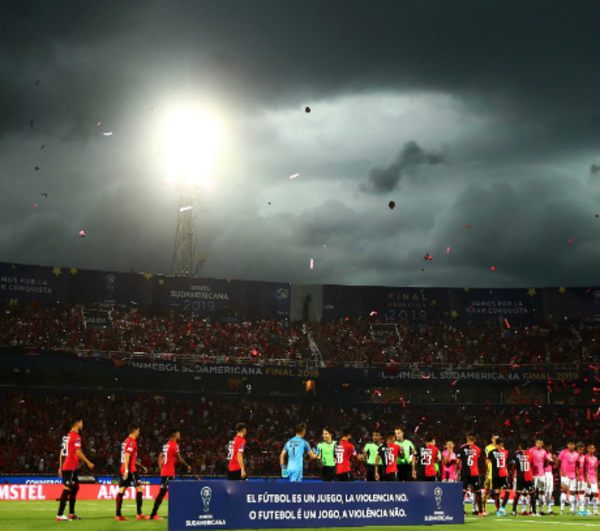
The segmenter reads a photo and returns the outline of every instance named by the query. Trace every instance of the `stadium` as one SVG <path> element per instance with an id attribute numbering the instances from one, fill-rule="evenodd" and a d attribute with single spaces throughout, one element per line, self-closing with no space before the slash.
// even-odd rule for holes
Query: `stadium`
<path id="1" fill-rule="evenodd" d="M 600 196 L 597 24 L 600 6 L 588 1 L 361 0 L 146 0 L 142 1 L 3 0 L 0 55 L 0 275 L 0 530 L 47 530 L 55 528 L 191 530 L 403 528 L 414 531 L 431 525 L 476 531 L 531 530 L 541 526 L 600 527 L 597 447 L 600 443 L 600 286 L 598 275 Z"/>

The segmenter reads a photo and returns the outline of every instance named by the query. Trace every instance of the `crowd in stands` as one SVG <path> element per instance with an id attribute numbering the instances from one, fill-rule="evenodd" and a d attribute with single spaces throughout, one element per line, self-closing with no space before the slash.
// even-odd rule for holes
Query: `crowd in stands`
<path id="1" fill-rule="evenodd" d="M 138 458 L 153 473 L 157 473 L 157 459 L 170 427 L 177 426 L 181 429 L 180 453 L 194 466 L 194 474 L 206 477 L 225 474 L 227 443 L 234 435 L 234 425 L 244 421 L 248 426 L 245 456 L 249 476 L 276 476 L 280 475 L 279 456 L 286 441 L 294 435 L 293 428 L 297 422 L 306 422 L 308 426 L 307 439 L 313 448 L 319 442 L 322 428 L 327 426 L 339 435 L 343 426 L 352 426 L 354 443 L 360 451 L 368 440 L 372 429 L 388 430 L 402 427 L 406 437 L 419 445 L 421 435 L 428 431 L 435 433 L 438 447 L 450 439 L 463 444 L 466 431 L 473 430 L 480 435 L 479 445 L 484 446 L 493 432 L 501 434 L 510 452 L 522 440 L 533 441 L 538 436 L 553 443 L 556 451 L 565 445 L 567 438 L 598 443 L 600 432 L 598 420 L 585 409 L 524 406 L 485 406 L 432 408 L 409 405 L 405 407 L 363 405 L 358 409 L 329 405 L 259 400 L 239 396 L 221 399 L 202 398 L 194 401 L 169 396 L 96 393 L 85 395 L 31 393 L 2 390 L 0 394 L 0 474 L 20 474 L 57 473 L 61 438 L 69 432 L 69 418 L 80 416 L 85 420 L 82 435 L 84 453 L 96 466 L 95 475 L 117 475 L 122 444 L 127 436 L 127 423 L 135 422 L 141 425 Z M 320 469 L 311 461 L 307 474 L 320 475 Z M 364 474 L 362 463 L 356 463 L 355 476 Z"/>
<path id="2" fill-rule="evenodd" d="M 6 305 L 0 314 L 0 346 L 16 346 L 32 348 L 149 353 L 164 353 L 194 356 L 196 362 L 234 362 L 242 360 L 257 363 L 266 363 L 273 360 L 315 360 L 315 354 L 309 343 L 310 331 L 324 360 L 329 365 L 377 364 L 466 365 L 532 364 L 536 365 L 578 362 L 584 364 L 595 363 L 599 358 L 600 326 L 594 322 L 584 321 L 529 327 L 507 327 L 495 320 L 484 324 L 469 326 L 456 326 L 446 323 L 432 323 L 426 326 L 399 322 L 395 332 L 375 339 L 371 329 L 377 322 L 372 319 L 344 320 L 323 324 L 262 320 L 222 323 L 172 312 L 112 309 L 110 317 L 111 327 L 96 330 L 86 326 L 82 306 L 59 303 L 49 308 L 34 304 L 22 307 Z"/>

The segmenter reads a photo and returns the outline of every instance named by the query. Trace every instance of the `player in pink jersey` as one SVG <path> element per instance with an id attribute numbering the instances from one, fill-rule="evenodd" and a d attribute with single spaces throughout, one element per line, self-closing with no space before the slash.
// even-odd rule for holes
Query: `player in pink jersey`
<path id="1" fill-rule="evenodd" d="M 545 489 L 543 499 L 543 504 L 547 506 L 548 511 L 547 515 L 555 515 L 552 510 L 553 504 L 553 500 L 552 498 L 554 490 L 554 473 L 553 469 L 556 464 L 556 457 L 553 453 L 552 443 L 545 443 L 546 456 L 544 469 L 545 475 Z"/>
<path id="2" fill-rule="evenodd" d="M 593 508 L 593 515 L 599 515 L 598 508 L 598 487 L 597 474 L 598 460 L 595 454 L 596 450 L 594 445 L 590 444 L 587 448 L 587 454 L 585 457 L 585 479 L 587 484 L 588 502 L 588 514 L 590 511 L 590 504 Z"/>
<path id="3" fill-rule="evenodd" d="M 585 478 L 585 463 L 586 451 L 585 446 L 581 441 L 577 445 L 578 460 L 577 461 L 577 490 L 578 492 L 577 497 L 579 504 L 579 514 L 583 516 L 590 516 L 585 509 L 587 504 L 587 486 Z"/>
<path id="4" fill-rule="evenodd" d="M 546 451 L 543 447 L 543 440 L 537 439 L 534 447 L 529 450 L 533 457 L 532 465 L 534 496 L 536 497 L 536 501 L 540 500 L 540 505 L 543 509 L 543 494 L 545 490 L 545 478 L 544 467 L 546 460 Z"/>
<path id="5" fill-rule="evenodd" d="M 567 449 L 561 451 L 558 457 L 560 464 L 560 470 L 562 490 L 561 497 L 561 514 L 564 514 L 565 506 L 568 493 L 569 499 L 571 514 L 576 515 L 577 479 L 577 463 L 579 458 L 579 454 L 575 449 L 575 442 L 569 441 L 567 445 Z"/>
<path id="6" fill-rule="evenodd" d="M 457 463 L 456 459 L 456 455 L 453 450 L 454 448 L 454 443 L 451 441 L 447 441 L 446 445 L 446 449 L 442 453 L 442 482 L 457 482 L 457 474 L 456 467 Z"/>

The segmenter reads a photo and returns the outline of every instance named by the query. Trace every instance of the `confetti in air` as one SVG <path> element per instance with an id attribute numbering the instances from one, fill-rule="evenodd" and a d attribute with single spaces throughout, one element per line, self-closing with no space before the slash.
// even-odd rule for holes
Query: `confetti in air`
<path id="1" fill-rule="evenodd" d="M 30 122 L 30 127 L 33 127 L 33 119 L 31 119 Z"/>
<path id="2" fill-rule="evenodd" d="M 314 269 L 314 259 L 311 258 L 310 261 L 310 269 Z"/>
<path id="3" fill-rule="evenodd" d="M 39 167 L 35 167 L 36 172 L 38 169 L 39 171 Z"/>
<path id="4" fill-rule="evenodd" d="M 569 240 L 569 244 L 571 244 L 573 242 L 573 238 L 570 238 Z"/>
<path id="5" fill-rule="evenodd" d="M 472 228 L 474 227 L 471 225 L 467 225 L 466 224 L 465 229 Z"/>
<path id="6" fill-rule="evenodd" d="M 190 210 L 194 207 L 190 206 L 186 206 L 188 207 L 182 207 L 180 208 L 180 212 L 186 211 L 189 210 Z"/>
<path id="7" fill-rule="evenodd" d="M 305 111 L 306 113 L 310 113 L 311 112 L 311 108 L 309 107 L 305 107 Z"/>
<path id="8" fill-rule="evenodd" d="M 447 254 L 451 253 L 450 252 L 450 247 L 448 247 L 447 250 Z"/>
<path id="9" fill-rule="evenodd" d="M 293 179 L 299 177 L 300 175 L 301 174 L 297 173 L 292 175 L 289 177 L 289 179 Z"/>
<path id="10" fill-rule="evenodd" d="M 36 86 L 39 85 L 40 81 L 39 78 L 36 83 Z"/>
<path id="11" fill-rule="evenodd" d="M 32 209 L 37 207 L 37 203 L 31 206 Z"/>
<path id="12" fill-rule="evenodd" d="M 41 149 L 44 149 L 45 145 L 43 145 L 42 144 Z"/>
<path id="13" fill-rule="evenodd" d="M 105 136 L 112 136 L 113 133 L 111 132 L 106 132 L 102 134 Z"/>
<path id="14" fill-rule="evenodd" d="M 505 318 L 505 323 L 508 329 L 509 327 L 510 329 L 510 323 L 509 325 L 508 319 Z"/>
<path id="15" fill-rule="evenodd" d="M 491 268 L 492 271 L 495 271 L 495 267 L 493 265 Z"/>
<path id="16" fill-rule="evenodd" d="M 394 209 L 396 205 L 394 201 L 390 201 L 388 205 L 391 210 L 393 210 Z"/>
<path id="17" fill-rule="evenodd" d="M 375 316 L 378 314 L 376 313 L 378 312 L 374 311 L 370 313 L 370 316 Z"/>
<path id="18" fill-rule="evenodd" d="M 45 193 L 40 194 L 45 197 L 48 197 L 48 195 L 49 194 Z"/>
<path id="19" fill-rule="evenodd" d="M 81 237 L 85 237 L 86 236 L 84 231 L 82 229 L 80 232 L 79 230 L 79 234 Z"/>
<path id="20" fill-rule="evenodd" d="M 100 126 L 101 124 L 101 122 L 99 122 L 98 121 L 97 126 Z"/>

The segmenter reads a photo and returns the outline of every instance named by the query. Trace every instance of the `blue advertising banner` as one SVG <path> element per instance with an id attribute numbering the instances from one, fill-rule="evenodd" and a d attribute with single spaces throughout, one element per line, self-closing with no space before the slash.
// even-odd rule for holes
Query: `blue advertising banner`
<path id="1" fill-rule="evenodd" d="M 190 482 L 172 481 L 169 485 L 169 531 L 176 531 L 196 528 L 209 529 L 312 528 L 449 524 L 463 524 L 464 520 L 462 484 L 457 483 L 368 483 L 364 482 L 348 483 L 273 483 L 268 485 L 244 482 L 216 482 L 206 481 Z"/>
<path id="2" fill-rule="evenodd" d="M 450 290 L 450 313 L 451 319 L 456 319 L 463 323 L 481 323 L 492 320 L 507 320 L 511 323 L 527 326 L 535 325 L 541 323 L 544 315 L 543 308 L 543 289 L 473 289 L 465 288 L 461 290 Z"/>
<path id="3" fill-rule="evenodd" d="M 243 305 L 241 290 L 243 283 L 239 281 L 219 279 L 189 278 L 179 277 L 155 277 L 153 302 L 157 305 L 180 311 L 188 311 L 200 317 L 217 316 L 232 313 L 239 313 Z"/>
<path id="4" fill-rule="evenodd" d="M 0 303 L 6 303 L 17 306 L 26 304 L 33 301 L 38 301 L 44 304 L 50 304 L 66 300 L 69 273 L 68 269 L 57 267 L 34 266 L 15 264 L 0 263 Z"/>
<path id="5" fill-rule="evenodd" d="M 290 313 L 291 291 L 291 285 L 287 283 L 257 282 L 248 281 L 243 283 L 244 285 L 245 314 L 247 319 L 285 319 L 289 317 Z"/>
<path id="6" fill-rule="evenodd" d="M 153 292 L 153 284 L 151 280 L 151 275 L 144 276 L 140 274 L 95 271 L 91 270 L 80 270 L 72 269 L 69 275 L 69 281 L 68 298 L 69 302 L 93 304 L 109 308 L 118 305 L 125 308 L 135 305 L 145 306 L 151 303 Z"/>

